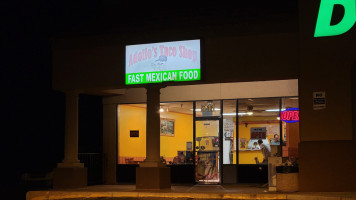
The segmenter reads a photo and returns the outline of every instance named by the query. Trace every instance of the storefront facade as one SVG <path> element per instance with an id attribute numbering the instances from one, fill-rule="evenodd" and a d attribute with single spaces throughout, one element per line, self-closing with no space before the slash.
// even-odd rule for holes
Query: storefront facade
<path id="1" fill-rule="evenodd" d="M 298 80 L 285 80 L 283 81 L 268 81 L 245 83 L 215 84 L 188 86 L 178 86 L 162 89 L 160 109 L 161 128 L 160 139 L 160 155 L 171 169 L 172 183 L 192 183 L 213 184 L 245 182 L 267 182 L 267 169 L 267 165 L 256 165 L 255 156 L 261 163 L 263 159 L 261 151 L 257 143 L 258 139 L 264 139 L 264 143 L 272 148 L 272 155 L 281 155 L 283 150 L 283 158 L 298 158 L 299 128 L 299 119 L 292 123 L 288 123 L 280 120 L 281 111 L 291 108 L 298 108 Z M 125 95 L 118 97 L 107 98 L 105 102 L 116 103 L 118 106 L 117 110 L 118 158 L 117 182 L 135 182 L 134 168 L 146 158 L 146 105 L 143 99 L 138 99 L 134 97 L 145 90 L 133 89 L 135 96 Z M 192 91 L 192 95 L 186 95 L 185 91 Z M 165 93 L 174 90 L 174 95 Z M 264 135 L 253 135 L 263 131 Z M 209 166 L 209 160 L 212 160 L 213 166 Z M 284 143 L 280 143 L 279 138 L 283 138 Z M 253 131 L 262 127 L 262 131 Z M 266 168 L 262 171 L 256 169 Z M 200 100 L 204 98 L 209 100 Z M 297 119 L 298 115 L 293 118 Z M 265 95 L 269 95 L 267 99 Z"/>
<path id="2" fill-rule="evenodd" d="M 206 145 L 211 143 L 199 135 L 199 123 L 204 124 L 208 120 L 219 125 L 220 134 L 207 136 L 216 137 L 221 145 L 225 139 L 223 134 L 224 114 L 224 102 L 231 101 L 235 105 L 235 123 L 236 129 L 232 135 L 232 151 L 239 138 L 235 136 L 245 125 L 239 128 L 239 102 L 257 99 L 277 98 L 279 112 L 284 99 L 299 97 L 297 104 L 300 110 L 299 135 L 294 141 L 298 141 L 299 173 L 299 191 L 353 191 L 356 186 L 356 155 L 352 148 L 356 145 L 355 134 L 355 95 L 356 28 L 352 27 L 342 34 L 321 37 L 314 34 L 321 1 L 299 1 L 295 13 L 283 13 L 272 17 L 268 15 L 259 21 L 249 21 L 248 25 L 239 23 L 208 26 L 186 27 L 182 29 L 143 29 L 145 33 L 128 28 L 114 34 L 103 34 L 99 36 L 59 36 L 53 40 L 53 88 L 67 93 L 67 122 L 73 126 L 66 131 L 66 154 L 62 166 L 80 168 L 81 166 L 75 158 L 75 123 L 75 112 L 69 112 L 76 109 L 76 94 L 81 93 L 105 96 L 103 102 L 103 139 L 104 167 L 103 172 L 104 184 L 115 184 L 121 171 L 116 169 L 118 163 L 129 161 L 131 157 L 144 157 L 120 155 L 124 150 L 120 144 L 120 109 L 125 108 L 124 104 L 146 104 L 146 88 L 135 88 L 125 85 L 125 46 L 131 44 L 144 44 L 153 42 L 174 41 L 189 39 L 202 39 L 202 64 L 203 80 L 188 84 L 178 83 L 161 89 L 161 103 L 191 102 L 192 127 L 190 138 L 184 139 L 183 146 L 172 149 L 175 152 L 187 150 L 191 142 L 193 148 L 202 148 L 197 143 L 205 140 Z M 221 112 L 215 116 L 198 116 L 196 109 L 202 108 L 202 100 L 206 104 L 213 100 L 216 108 L 221 107 Z M 224 162 L 241 162 L 242 154 L 236 153 L 228 156 L 219 156 L 219 165 L 223 174 L 230 169 L 222 167 Z M 144 135 L 143 128 L 129 127 L 125 134 L 140 135 L 129 139 L 137 139 Z M 211 145 L 211 150 L 224 155 L 224 147 L 231 145 L 226 143 L 216 148 Z M 229 182 L 220 173 L 218 183 Z M 174 158 L 173 153 L 165 155 L 173 163 Z M 168 148 L 161 143 L 161 152 Z M 197 155 L 199 150 L 193 149 L 193 154 Z M 139 106 L 130 109 L 144 109 Z M 199 177 L 192 175 L 199 183 Z M 168 140 L 168 136 L 160 136 Z M 172 115 L 164 118 L 171 119 Z"/>

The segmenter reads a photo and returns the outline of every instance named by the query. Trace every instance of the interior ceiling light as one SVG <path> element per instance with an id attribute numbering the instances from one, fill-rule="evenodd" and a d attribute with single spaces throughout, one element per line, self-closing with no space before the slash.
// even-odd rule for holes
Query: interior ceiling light
<path id="1" fill-rule="evenodd" d="M 164 112 L 164 109 L 162 108 L 161 107 L 159 111 L 161 112 Z"/>
<path id="2" fill-rule="evenodd" d="M 218 108 L 214 108 L 214 111 L 220 111 L 220 109 Z M 199 112 L 200 111 L 202 110 L 200 109 L 194 109 Z M 193 111 L 193 109 L 189 109 L 192 111 Z"/>
<path id="3" fill-rule="evenodd" d="M 234 116 L 237 114 L 235 113 L 225 113 L 222 115 L 227 116 Z M 238 115 L 245 115 L 248 113 L 238 113 Z"/>
<path id="4" fill-rule="evenodd" d="M 268 109 L 264 111 L 271 112 L 279 112 L 281 110 L 277 109 Z M 282 109 L 283 112 L 285 109 Z"/>

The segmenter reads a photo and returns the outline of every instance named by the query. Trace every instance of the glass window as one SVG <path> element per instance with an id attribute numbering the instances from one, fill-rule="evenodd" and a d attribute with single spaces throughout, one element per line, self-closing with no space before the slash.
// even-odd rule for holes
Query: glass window
<path id="1" fill-rule="evenodd" d="M 193 147 L 193 102 L 171 102 L 169 103 L 161 103 L 160 106 L 161 130 L 160 135 L 160 152 L 162 157 L 166 162 L 168 164 L 193 164 Z M 146 156 L 146 104 L 127 104 L 118 106 L 118 164 L 138 164 L 144 160 Z"/>
<path id="2" fill-rule="evenodd" d="M 197 101 L 196 104 L 196 117 L 203 117 L 216 116 L 220 116 L 220 100 L 217 100 L 213 101 Z"/>
<path id="3" fill-rule="evenodd" d="M 160 153 L 163 158 L 167 164 L 193 164 L 193 158 L 194 160 L 193 151 L 193 102 L 171 102 L 169 103 L 161 103 L 160 108 L 161 125 L 160 148 Z"/>
<path id="4" fill-rule="evenodd" d="M 223 164 L 236 164 L 236 111 L 236 100 L 224 100 L 223 103 Z"/>
<path id="5" fill-rule="evenodd" d="M 220 124 L 219 120 L 202 120 L 200 121 L 196 121 L 196 164 L 195 168 L 196 172 L 196 182 L 203 183 L 220 183 L 220 151 L 219 132 L 219 128 Z"/>
<path id="6" fill-rule="evenodd" d="M 266 162 L 263 157 L 270 156 L 266 154 L 274 155 L 278 154 L 280 148 L 278 143 L 273 143 L 274 141 L 278 141 L 280 136 L 279 104 L 280 98 L 263 98 L 259 99 L 246 99 L 238 100 L 238 113 L 239 117 L 238 124 L 238 131 L 239 139 L 238 143 L 239 155 L 238 153 L 239 160 L 239 164 L 254 164 Z M 266 147 L 268 151 L 263 156 L 261 148 L 263 148 Z M 263 144 L 259 144 L 259 140 L 261 140 Z"/>
<path id="7" fill-rule="evenodd" d="M 118 108 L 118 164 L 138 164 L 144 160 L 146 156 L 146 104 L 128 104 L 124 105 L 119 105 Z"/>
<path id="8" fill-rule="evenodd" d="M 298 151 L 298 145 L 300 141 L 299 130 L 299 110 L 298 97 L 289 97 L 285 98 L 282 98 L 282 115 L 281 113 L 282 127 L 283 145 L 282 149 L 283 151 L 282 156 L 284 157 L 288 157 L 291 162 L 296 162 L 299 156 Z"/>

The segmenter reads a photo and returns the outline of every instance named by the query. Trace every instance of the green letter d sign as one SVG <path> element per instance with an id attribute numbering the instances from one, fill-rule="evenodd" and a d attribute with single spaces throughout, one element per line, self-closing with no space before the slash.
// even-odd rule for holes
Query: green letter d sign
<path id="1" fill-rule="evenodd" d="M 344 33 L 351 29 L 354 24 L 356 20 L 356 0 L 321 0 L 320 5 L 319 12 L 317 20 L 316 25 L 314 36 L 315 37 L 330 36 L 343 34 Z M 335 4 L 339 4 L 343 6 L 345 10 L 345 11 L 344 15 L 342 19 L 338 24 L 330 26 L 333 10 Z"/>

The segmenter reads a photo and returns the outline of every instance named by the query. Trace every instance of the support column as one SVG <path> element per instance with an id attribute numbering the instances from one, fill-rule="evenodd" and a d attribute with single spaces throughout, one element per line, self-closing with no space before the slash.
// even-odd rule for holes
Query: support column
<path id="1" fill-rule="evenodd" d="M 163 162 L 160 157 L 160 115 L 159 111 L 160 107 L 160 90 L 161 86 L 157 85 L 150 85 L 146 87 L 147 91 L 147 108 L 146 135 L 146 159 L 141 163 L 139 168 L 136 168 L 136 189 L 157 189 L 170 188 L 171 184 L 170 179 L 170 169 Z"/>
<path id="2" fill-rule="evenodd" d="M 84 166 L 84 163 L 80 163 L 78 156 L 78 105 L 79 95 L 77 91 L 66 92 L 66 108 L 65 131 L 65 152 L 63 162 L 59 163 L 56 169 L 54 169 L 53 186 L 55 188 L 62 188 L 81 187 L 87 185 L 87 170 Z"/>
<path id="3" fill-rule="evenodd" d="M 58 167 L 60 168 L 67 167 L 78 167 L 83 168 L 84 164 L 79 162 L 78 155 L 78 109 L 79 97 L 78 93 L 74 92 L 67 92 L 66 95 L 66 103 L 65 136 L 65 150 L 64 159 L 62 163 L 58 163 Z"/>
<path id="4" fill-rule="evenodd" d="M 140 164 L 140 167 L 165 167 L 166 165 L 161 161 L 160 156 L 160 115 L 159 111 L 160 107 L 160 87 L 156 86 L 150 86 L 146 88 L 147 90 L 147 101 L 146 118 L 147 116 L 146 123 L 146 157 L 145 161 Z"/>
<path id="5" fill-rule="evenodd" d="M 117 160 L 117 151 L 118 153 L 117 144 L 118 143 L 117 136 L 117 126 L 118 120 L 117 122 L 118 113 L 117 104 L 104 104 L 103 107 L 103 184 L 112 185 L 116 184 L 116 173 L 121 173 L 120 171 L 116 172 Z"/>

